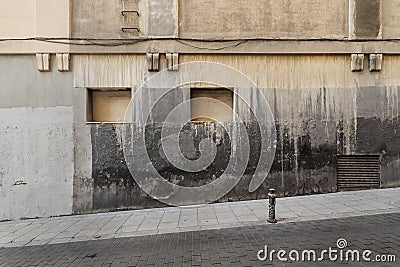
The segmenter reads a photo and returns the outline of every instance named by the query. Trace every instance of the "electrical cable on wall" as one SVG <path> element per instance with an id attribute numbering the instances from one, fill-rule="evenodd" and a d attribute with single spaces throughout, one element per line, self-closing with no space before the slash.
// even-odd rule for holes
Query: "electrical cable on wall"
<path id="1" fill-rule="evenodd" d="M 308 42 L 312 41 L 325 42 L 331 42 L 333 41 L 345 43 L 358 42 L 399 42 L 400 39 L 357 39 L 353 40 L 345 39 L 282 39 L 260 38 L 215 39 L 178 38 L 146 38 L 124 39 L 120 39 L 82 38 L 54 38 L 33 37 L 29 38 L 4 38 L 0 39 L 0 42 L 13 41 L 36 41 L 60 44 L 86 46 L 100 46 L 113 47 L 127 45 L 133 45 L 144 42 L 153 41 L 175 41 L 181 44 L 201 50 L 222 50 L 237 47 L 250 41 L 265 41 L 272 42 L 285 41 Z M 232 44 L 220 47 L 205 47 L 190 43 L 190 42 L 203 43 L 223 43 L 223 44 L 235 42 L 236 43 Z"/>

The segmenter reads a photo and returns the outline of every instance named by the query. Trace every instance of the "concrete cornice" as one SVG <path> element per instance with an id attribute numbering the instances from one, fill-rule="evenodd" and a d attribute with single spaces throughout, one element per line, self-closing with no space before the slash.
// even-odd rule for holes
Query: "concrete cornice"
<path id="1" fill-rule="evenodd" d="M 106 45 L 103 41 L 96 41 L 97 44 L 90 45 L 86 42 L 82 41 L 78 44 L 54 43 L 35 40 L 22 40 L 0 41 L 0 54 L 24 54 L 47 53 L 94 54 L 141 54 L 149 52 L 158 52 L 163 53 L 170 52 L 174 52 L 190 54 L 341 54 L 364 53 L 400 54 L 400 40 L 368 40 L 364 41 L 360 40 L 271 40 L 237 40 L 217 41 L 213 42 L 209 41 L 185 40 L 177 39 L 155 40 L 147 39 L 149 40 L 123 40 L 119 42 L 132 42 L 132 43 L 113 46 Z"/>

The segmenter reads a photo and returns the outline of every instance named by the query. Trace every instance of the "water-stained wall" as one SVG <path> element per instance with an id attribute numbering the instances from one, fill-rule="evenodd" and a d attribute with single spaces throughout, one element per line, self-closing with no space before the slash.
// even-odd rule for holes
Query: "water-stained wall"
<path id="1" fill-rule="evenodd" d="M 336 191 L 336 154 L 382 154 L 382 186 L 387 187 L 400 185 L 400 180 L 396 173 L 400 164 L 397 146 L 398 118 L 398 100 L 399 81 L 397 70 L 400 64 L 400 58 L 396 56 L 384 56 L 384 69 L 380 72 L 371 72 L 367 70 L 357 73 L 350 71 L 349 56 L 345 55 L 329 56 L 195 55 L 181 55 L 180 62 L 207 61 L 221 63 L 235 68 L 244 73 L 261 88 L 268 101 L 275 118 L 277 133 L 276 153 L 270 174 L 262 186 L 254 193 L 248 193 L 248 185 L 258 157 L 259 149 L 259 134 L 254 119 L 244 106 L 236 105 L 236 111 L 247 120 L 247 129 L 250 137 L 252 156 L 243 178 L 233 190 L 219 201 L 264 198 L 269 186 L 276 187 L 280 195 L 291 195 L 332 192 Z M 89 125 L 92 154 L 90 170 L 93 181 L 93 188 L 87 192 L 92 198 L 92 207 L 88 210 L 108 210 L 162 206 L 160 202 L 153 200 L 140 189 L 131 176 L 123 156 L 121 141 L 121 125 L 96 124 Z M 75 56 L 75 88 L 82 96 L 86 88 L 101 87 L 132 87 L 134 92 L 145 81 L 153 75 L 147 71 L 145 57 L 137 55 L 111 55 Z M 219 144 L 216 160 L 204 175 L 183 173 L 172 166 L 160 154 L 159 132 L 162 126 L 153 123 L 151 131 L 146 134 L 148 153 L 157 170 L 168 180 L 181 185 L 190 186 L 211 182 L 222 169 L 229 154 L 230 140 L 225 134 L 217 133 L 217 127 L 210 127 L 210 123 L 188 125 L 184 132 L 188 138 L 180 144 L 183 151 L 196 154 L 196 143 L 210 133 Z M 165 114 L 153 115 L 154 122 L 160 121 L 174 106 L 190 97 L 189 90 L 181 90 L 164 100 L 163 105 Z M 251 106 L 259 105 L 256 98 L 249 96 Z M 246 89 L 239 89 L 241 94 L 246 95 Z"/>
<path id="2" fill-rule="evenodd" d="M 351 39 L 371 39 L 382 38 L 387 39 L 398 38 L 399 32 L 397 25 L 400 7 L 397 0 L 338 0 L 334 1 L 318 0 L 284 0 L 280 1 L 264 0 L 251 0 L 247 1 L 233 0 L 228 1 L 162 0 L 145 1 L 141 0 L 102 1 L 74 0 L 71 4 L 71 36 L 75 38 L 111 38 L 115 39 L 157 37 L 173 37 L 203 39 L 272 39 L 311 39 L 315 40 L 326 39 L 344 40 Z M 121 28 L 131 28 L 135 29 L 125 31 Z M 120 13 L 125 10 L 134 12 Z"/>
<path id="3" fill-rule="evenodd" d="M 207 0 L 203 1 L 189 0 L 180 0 L 180 36 L 188 38 L 219 38 L 223 36 L 227 38 L 295 38 L 299 39 L 304 38 L 333 38 L 342 39 L 347 36 L 348 22 L 348 0 L 326 1 L 317 0 L 307 1 L 295 0 L 273 1 L 269 0 L 231 1 L 217 1 Z"/>

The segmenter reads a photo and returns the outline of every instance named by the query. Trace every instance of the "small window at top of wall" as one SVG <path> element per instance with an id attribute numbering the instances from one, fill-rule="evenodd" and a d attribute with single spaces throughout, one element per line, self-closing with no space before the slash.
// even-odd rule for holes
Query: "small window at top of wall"
<path id="1" fill-rule="evenodd" d="M 191 104 L 191 114 L 192 122 L 213 122 L 211 121 L 227 122 L 232 121 L 233 115 L 233 98 L 234 94 L 231 90 L 223 88 L 191 88 L 190 91 L 192 103 Z M 196 101 L 192 101 L 197 98 L 202 98 Z"/>
<path id="2" fill-rule="evenodd" d="M 87 89 L 87 122 L 92 122 L 99 123 L 103 122 L 110 123 L 120 123 L 124 122 L 125 113 L 128 107 L 131 100 L 131 88 L 103 88 L 101 89 Z"/>

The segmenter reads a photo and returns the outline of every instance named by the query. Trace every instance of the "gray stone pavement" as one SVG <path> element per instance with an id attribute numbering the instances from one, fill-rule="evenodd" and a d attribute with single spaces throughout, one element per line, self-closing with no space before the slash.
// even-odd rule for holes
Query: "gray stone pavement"
<path id="1" fill-rule="evenodd" d="M 384 214 L 300 222 L 280 223 L 276 224 L 223 229 L 176 233 L 98 240 L 8 248 L 0 248 L 0 267 L 29 266 L 205 266 L 336 266 L 400 266 L 400 213 Z M 287 254 L 278 259 L 276 251 L 271 258 L 264 259 L 265 245 L 269 256 L 272 251 L 284 250 Z M 298 261 L 292 250 L 298 251 L 299 255 Z M 312 253 L 308 259 L 309 251 L 315 251 L 315 259 Z M 331 255 L 322 251 L 332 249 Z M 372 251 L 367 255 L 363 257 L 365 250 Z"/>
<path id="2" fill-rule="evenodd" d="M 266 225 L 268 206 L 267 200 L 258 200 L 254 201 L 248 201 L 185 207 L 176 207 L 116 212 L 47 218 L 0 222 L 0 247 L 17 247 L 105 239 L 152 235 L 159 234 L 217 229 L 258 225 Z M 277 217 L 280 223 L 284 223 L 335 218 L 400 212 L 400 187 L 391 189 L 385 189 L 337 193 L 284 198 L 277 199 Z"/>
<path id="3" fill-rule="evenodd" d="M 171 233 L 197 231 L 261 225 L 271 226 L 266 222 L 268 206 L 267 200 L 259 200 L 255 201 L 248 201 L 185 207 L 176 207 L 83 215 L 0 222 L 0 247 L 21 247 L 95 240 L 103 240 Z M 385 189 L 294 197 L 277 199 L 277 217 L 280 224 L 305 221 L 372 215 L 394 213 L 400 213 L 400 188 L 394 189 Z"/>

